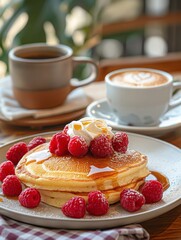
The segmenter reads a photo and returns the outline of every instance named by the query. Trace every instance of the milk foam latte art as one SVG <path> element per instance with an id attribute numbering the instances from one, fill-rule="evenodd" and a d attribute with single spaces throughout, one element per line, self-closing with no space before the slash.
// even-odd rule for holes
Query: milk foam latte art
<path id="1" fill-rule="evenodd" d="M 166 77 L 158 73 L 146 71 L 135 71 L 137 70 L 129 72 L 124 72 L 116 74 L 111 77 L 112 82 L 120 86 L 140 87 L 147 87 L 158 86 L 167 83 L 168 81 Z"/>

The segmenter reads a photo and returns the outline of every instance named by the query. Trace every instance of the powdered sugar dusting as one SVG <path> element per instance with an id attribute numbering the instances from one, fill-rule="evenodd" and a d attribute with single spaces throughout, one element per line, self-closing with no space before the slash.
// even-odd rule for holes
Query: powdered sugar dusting
<path id="1" fill-rule="evenodd" d="M 120 165 L 121 163 L 123 164 L 127 163 L 128 164 L 133 162 L 134 160 L 134 162 L 139 159 L 140 153 L 134 150 L 128 150 L 127 152 L 123 154 L 115 151 L 112 157 L 111 156 L 111 161 L 114 162 L 115 162 L 119 161 Z"/>

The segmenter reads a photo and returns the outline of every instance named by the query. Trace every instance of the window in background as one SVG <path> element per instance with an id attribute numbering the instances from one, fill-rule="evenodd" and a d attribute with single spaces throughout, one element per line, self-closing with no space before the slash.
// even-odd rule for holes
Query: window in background
<path id="1" fill-rule="evenodd" d="M 148 25 L 145 29 L 145 33 L 144 50 L 144 54 L 149 56 L 156 57 L 163 56 L 167 54 L 168 52 L 168 44 L 166 40 L 167 34 L 167 30 L 164 26 L 155 24 L 153 25 Z M 146 0 L 145 3 L 145 14 L 149 15 L 150 16 L 159 16 L 166 15 L 169 11 L 169 0 Z"/>
<path id="2" fill-rule="evenodd" d="M 125 31 L 121 32 L 117 31 L 116 32 L 112 31 L 110 24 L 114 25 L 114 23 L 120 22 L 133 21 L 141 15 L 143 11 L 143 0 L 121 0 L 119 1 L 112 1 L 111 6 L 106 6 L 101 16 L 101 20 L 103 25 L 108 25 L 107 29 L 103 30 L 102 40 L 94 50 L 93 54 L 95 58 L 101 59 L 110 58 L 108 59 L 132 55 L 142 55 L 142 45 L 143 31 L 137 30 Z"/>
<path id="3" fill-rule="evenodd" d="M 110 58 L 115 58 L 129 56 L 137 56 L 144 55 L 154 57 L 163 56 L 170 52 L 181 51 L 181 12 L 180 14 L 181 6 L 181 0 L 145 0 L 133 1 L 129 0 L 125 1 L 119 1 L 120 7 L 120 19 L 117 17 L 109 18 L 108 13 L 111 15 L 111 9 L 114 16 L 113 7 L 106 11 L 107 20 L 113 21 L 113 19 L 118 19 L 114 22 L 108 23 L 103 23 L 104 26 L 103 31 L 103 38 L 99 45 L 93 50 L 94 57 L 99 59 Z M 113 46 L 114 41 L 115 39 L 115 46 Z M 122 50 L 119 51 L 120 45 Z M 175 13 L 177 17 L 173 17 Z M 117 4 L 117 10 L 118 8 L 118 2 Z M 106 39 L 106 45 L 104 44 Z M 116 47 L 118 51 L 115 51 Z"/>
<path id="4" fill-rule="evenodd" d="M 169 12 L 170 1 L 168 0 L 145 0 L 145 13 L 149 15 L 155 16 L 159 16 L 164 15 Z"/>
<path id="5" fill-rule="evenodd" d="M 109 59 L 130 56 L 138 56 L 142 55 L 153 56 L 163 56 L 170 52 L 181 51 L 181 0 L 92 0 L 76 1 L 72 0 L 66 1 L 59 0 L 55 1 L 56 6 L 51 4 L 49 0 L 34 1 L 24 0 L 4 0 L 0 2 L 0 13 L 5 3 L 13 3 L 15 9 L 18 3 L 23 3 L 23 11 L 19 19 L 14 19 L 5 31 L 6 39 L 0 35 L 1 45 L 4 45 L 2 49 L 0 45 L 0 60 L 4 61 L 7 65 L 8 59 L 7 55 L 10 47 L 31 42 L 46 42 L 52 44 L 60 43 L 69 45 L 73 50 L 75 55 L 85 55 L 90 56 L 96 59 Z M 12 7 L 8 7 L 5 13 L 0 15 L 0 31 L 4 22 L 12 13 Z M 0 77 L 4 75 L 6 71 L 6 65 L 0 62 Z M 14 38 L 17 32 L 19 32 L 28 21 L 28 27 Z M 26 13 L 28 7 L 24 3 L 28 4 L 29 12 Z M 12 25 L 15 29 L 10 29 Z M 173 16 L 176 14 L 176 18 Z M 154 21 L 156 18 L 157 22 Z"/>
<path id="6" fill-rule="evenodd" d="M 105 58 L 109 59 L 114 58 L 120 58 L 118 57 L 122 56 L 123 52 L 123 45 L 120 41 L 113 39 L 106 39 L 102 41 L 99 45 L 96 50 L 98 55 L 102 57 L 100 58 Z"/>

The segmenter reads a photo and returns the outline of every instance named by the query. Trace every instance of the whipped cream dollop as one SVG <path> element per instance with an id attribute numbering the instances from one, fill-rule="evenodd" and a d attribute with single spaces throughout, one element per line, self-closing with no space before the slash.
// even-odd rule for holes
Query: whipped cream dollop
<path id="1" fill-rule="evenodd" d="M 105 120 L 101 119 L 97 119 L 85 117 L 77 121 L 72 121 L 72 122 L 68 124 L 68 129 L 67 133 L 68 133 L 70 137 L 78 136 L 82 136 L 86 141 L 88 145 L 90 144 L 91 140 L 98 136 L 98 135 L 103 134 L 109 136 L 111 139 L 113 135 L 112 128 L 108 126 Z"/>

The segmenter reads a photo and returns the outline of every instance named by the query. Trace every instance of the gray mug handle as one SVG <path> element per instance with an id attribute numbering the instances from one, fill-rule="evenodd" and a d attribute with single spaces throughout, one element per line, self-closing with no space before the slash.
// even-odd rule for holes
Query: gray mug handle
<path id="1" fill-rule="evenodd" d="M 91 83 L 96 80 L 98 73 L 98 66 L 94 60 L 88 57 L 73 57 L 73 65 L 74 67 L 79 64 L 86 63 L 86 64 L 90 64 L 91 68 L 91 74 L 86 78 L 80 81 L 80 80 L 73 78 L 71 79 L 70 83 L 72 87 L 72 88 L 76 88 L 79 87 L 84 86 Z"/>
<path id="2" fill-rule="evenodd" d="M 169 104 L 169 109 L 170 109 L 179 105 L 180 103 L 181 105 L 181 95 L 178 99 L 172 100 Z M 181 89 L 181 82 L 173 82 L 173 91 L 178 90 L 176 89 Z"/>

